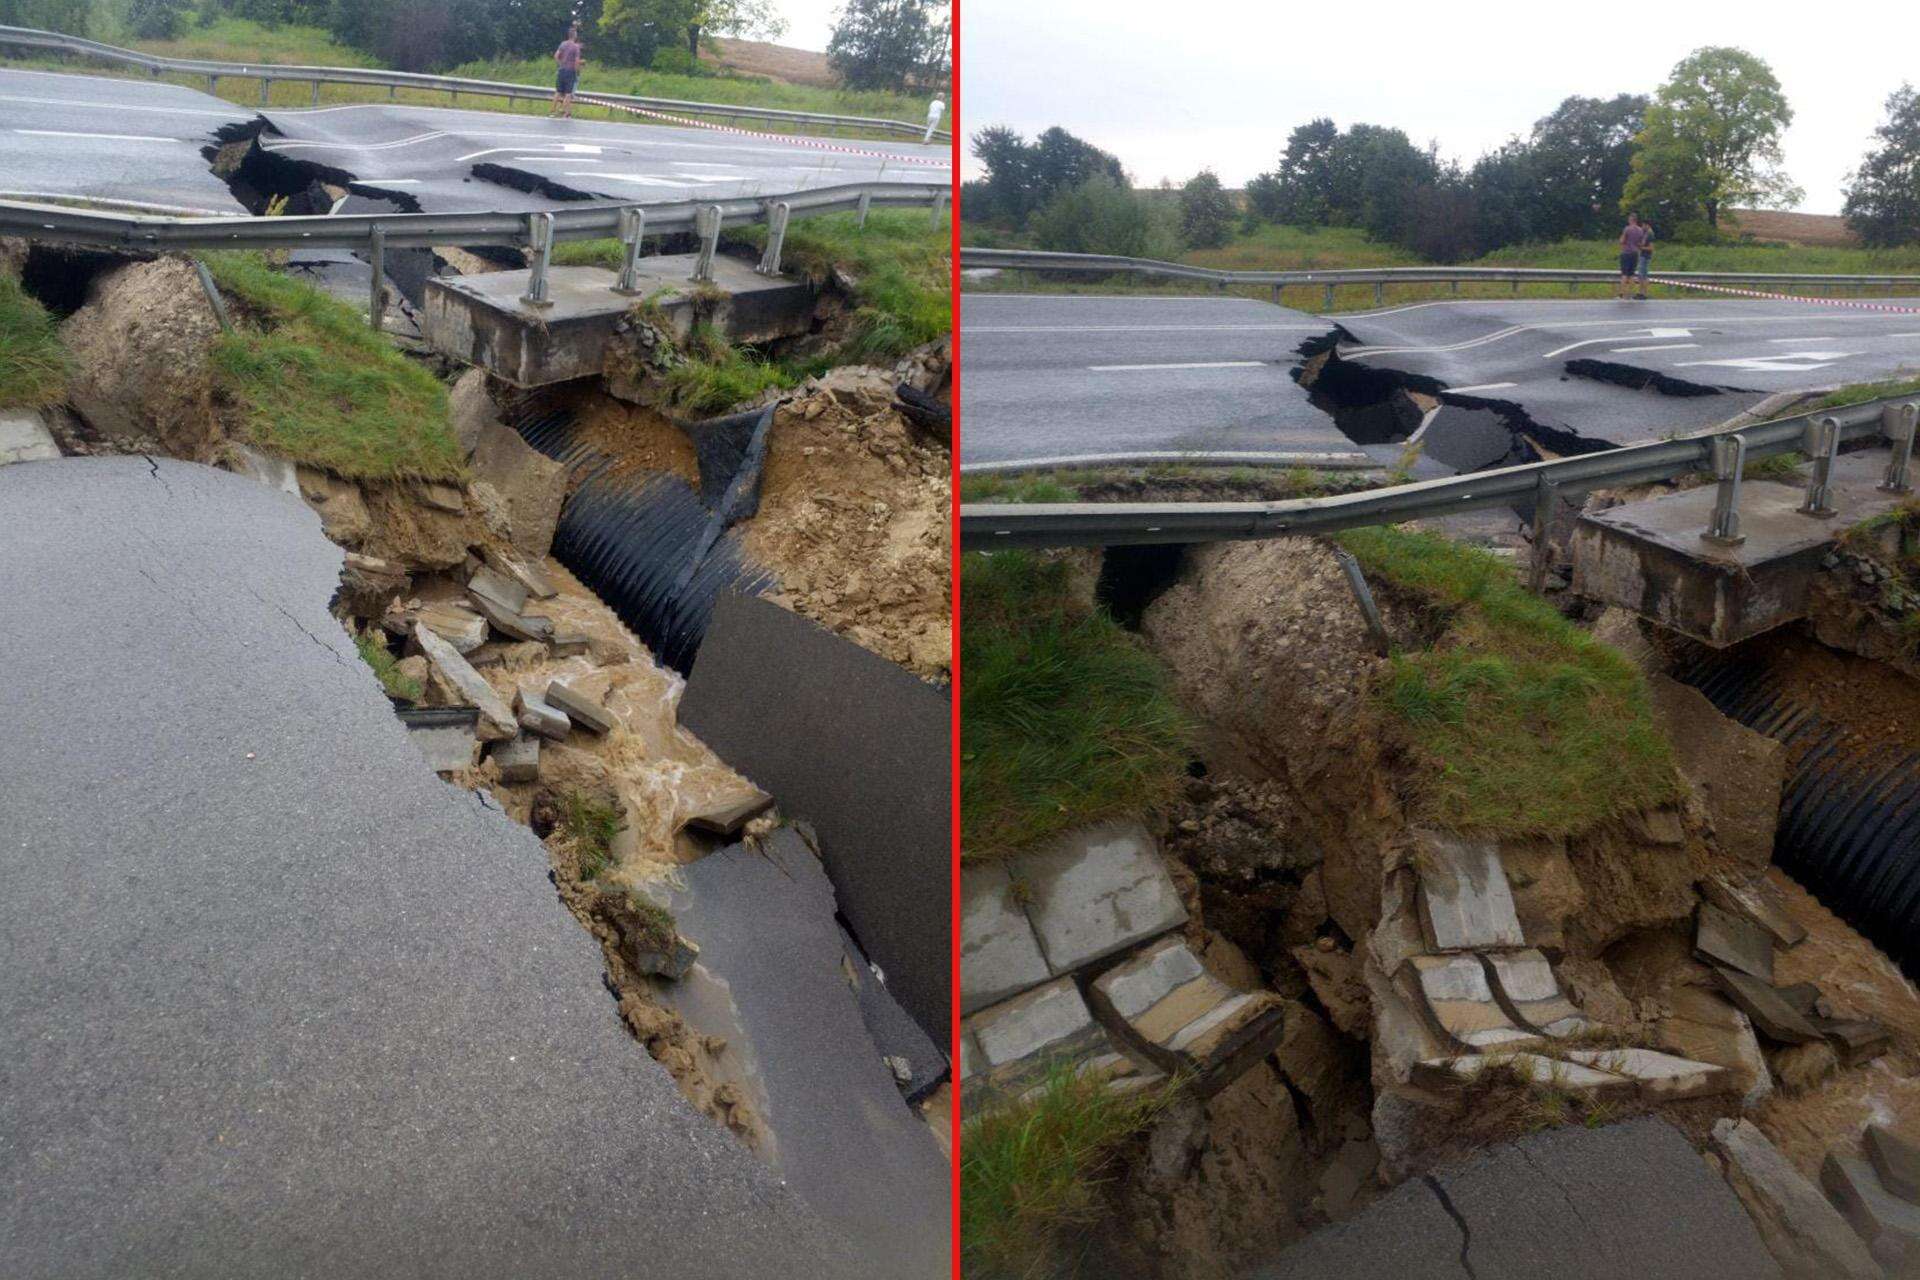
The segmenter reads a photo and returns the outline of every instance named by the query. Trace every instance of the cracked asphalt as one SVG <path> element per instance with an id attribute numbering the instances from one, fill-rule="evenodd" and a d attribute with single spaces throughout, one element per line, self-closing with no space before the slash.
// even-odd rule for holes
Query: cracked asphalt
<path id="1" fill-rule="evenodd" d="M 430 772 L 328 607 L 342 556 L 299 500 L 228 473 L 164 459 L 119 456 L 0 467 L 8 535 L 0 563 L 0 719 L 0 1042 L 0 1274 L 12 1278 L 295 1276 L 824 1278 L 860 1273 L 848 1246 L 722 1127 L 697 1114 L 623 1026 L 604 987 L 598 946 L 557 900 L 541 844 L 480 795 L 453 789 Z"/>

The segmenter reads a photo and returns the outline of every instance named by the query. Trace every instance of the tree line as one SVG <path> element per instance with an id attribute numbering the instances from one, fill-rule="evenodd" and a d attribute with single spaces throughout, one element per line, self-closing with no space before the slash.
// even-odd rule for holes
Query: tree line
<path id="1" fill-rule="evenodd" d="M 984 176 L 963 188 L 965 219 L 1029 233 L 1045 249 L 1153 256 L 1226 244 L 1237 221 L 1248 231 L 1264 223 L 1317 227 L 1354 227 L 1436 262 L 1464 261 L 1507 245 L 1614 236 L 1627 209 L 1637 209 L 1668 240 L 1706 242 L 1728 235 L 1732 207 L 1792 207 L 1805 195 L 1782 170 L 1781 140 L 1794 115 L 1777 79 L 1764 61 L 1739 49 L 1708 46 L 1685 57 L 1654 95 L 1569 96 L 1530 129 L 1467 165 L 1441 159 L 1436 144 L 1416 145 L 1403 130 L 1359 122 L 1342 130 L 1330 119 L 1318 118 L 1291 130 L 1275 167 L 1249 181 L 1239 210 L 1210 170 L 1182 186 L 1177 203 L 1133 192 L 1118 159 L 1056 127 L 1030 143 L 1005 128 L 982 129 L 971 139 Z M 1920 242 L 1920 94 L 1904 85 L 1887 100 L 1887 119 L 1846 191 L 1845 217 L 1862 242 L 1877 248 Z"/>
<path id="2" fill-rule="evenodd" d="M 336 40 L 401 70 L 435 72 L 468 63 L 545 56 L 573 22 L 579 23 L 594 56 L 606 62 L 686 73 L 697 71 L 700 41 L 707 34 L 776 40 L 787 30 L 776 0 L 17 0 L 0 0 L 0 25 L 27 26 L 104 39 L 123 34 L 145 39 L 175 39 L 197 22 L 230 15 L 270 25 L 297 24 L 322 28 Z M 827 51 L 830 63 L 849 88 L 901 90 L 945 84 L 949 59 L 950 18 L 945 0 L 845 0 Z"/>

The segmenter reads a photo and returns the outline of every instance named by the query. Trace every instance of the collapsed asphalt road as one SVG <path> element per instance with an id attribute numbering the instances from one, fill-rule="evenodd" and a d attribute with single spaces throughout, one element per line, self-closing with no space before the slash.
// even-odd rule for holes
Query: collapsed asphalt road
<path id="1" fill-rule="evenodd" d="M 369 103 L 304 110 L 251 111 L 194 90 L 137 80 L 0 70 L 0 190 L 10 194 L 110 198 L 214 212 L 245 212 L 209 169 L 201 149 L 265 119 L 260 145 L 273 156 L 343 173 L 370 194 L 389 193 L 408 207 L 430 212 L 542 210 L 584 198 L 655 201 L 773 194 L 869 181 L 940 182 L 949 176 L 947 149 L 887 141 L 753 137 L 694 127 L 549 119 L 539 107 L 516 113 Z"/>
<path id="2" fill-rule="evenodd" d="M 328 607 L 342 559 L 302 501 L 220 470 L 135 456 L 38 462 L 0 468 L 0 502 L 11 531 L 0 565 L 0 642 L 12 676 L 0 689 L 0 834 L 0 1275 L 110 1278 L 129 1275 L 530 1276 L 834 1277 L 875 1273 L 723 1128 L 699 1115 L 624 1028 L 604 987 L 601 951 L 557 899 L 542 844 L 483 798 L 435 778 Z"/>
<path id="3" fill-rule="evenodd" d="M 1920 301 L 1913 315 L 1786 301 L 1745 300 L 1440 302 L 1323 318 L 1247 299 L 1167 296 L 965 294 L 961 300 L 969 376 L 963 381 L 963 465 L 1144 450 L 1211 452 L 1355 449 L 1390 463 L 1420 422 L 1386 440 L 1344 435 L 1292 380 L 1303 340 L 1337 338 L 1337 359 L 1441 391 L 1443 405 L 1426 424 L 1430 456 L 1450 454 L 1449 469 L 1494 464 L 1502 449 L 1486 442 L 1491 405 L 1517 430 L 1535 426 L 1550 448 L 1605 447 L 1716 425 L 1779 391 L 1874 380 L 1920 368 Z"/>

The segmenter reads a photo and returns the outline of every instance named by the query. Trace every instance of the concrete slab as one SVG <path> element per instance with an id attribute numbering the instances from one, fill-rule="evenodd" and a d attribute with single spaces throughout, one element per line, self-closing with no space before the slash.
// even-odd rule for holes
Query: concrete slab
<path id="1" fill-rule="evenodd" d="M 1665 1000 L 1672 1014 L 1655 1024 L 1661 1048 L 1690 1059 L 1724 1067 L 1736 1076 L 1743 1111 L 1757 1106 L 1771 1094 L 1773 1085 L 1771 1073 L 1747 1015 L 1718 993 L 1697 987 L 1675 986 Z"/>
<path id="2" fill-rule="evenodd" d="M 775 798 L 783 813 L 808 819 L 819 832 L 826 868 L 851 931 L 886 974 L 890 992 L 938 1044 L 948 1040 L 951 1003 L 951 928 L 949 699 L 899 667 L 768 601 L 730 594 L 720 598 L 679 707 L 679 720 L 730 764 Z"/>
<path id="3" fill-rule="evenodd" d="M 553 741 L 564 742 L 570 735 L 572 723 L 568 716 L 546 702 L 540 695 L 522 687 L 516 693 L 514 706 L 519 726 L 528 733 L 535 734 Z"/>
<path id="4" fill-rule="evenodd" d="M 1111 1074 L 1127 1062 L 1099 1022 L 1095 1020 L 1072 978 L 1060 978 L 975 1014 L 962 1023 L 963 1053 L 977 1054 L 964 1094 L 969 1111 L 976 1111 L 1027 1095 L 1046 1080 L 1049 1073 L 1064 1066 L 1083 1076 L 1095 1072 Z"/>
<path id="5" fill-rule="evenodd" d="M 1188 918 L 1152 837 L 1139 822 L 1121 821 L 1086 828 L 1006 861 L 1017 888 L 1025 891 L 1027 912 L 1051 970 L 1059 975 L 1180 926 Z"/>
<path id="6" fill-rule="evenodd" d="M 498 766 L 502 783 L 519 784 L 537 781 L 541 739 L 534 734 L 522 732 L 513 739 L 497 743 L 490 754 Z"/>
<path id="7" fill-rule="evenodd" d="M 1421 832 L 1413 861 L 1419 876 L 1419 913 L 1425 939 L 1433 950 L 1442 951 L 1521 946 L 1525 943 L 1496 842 L 1481 840 L 1468 840 L 1440 832 Z"/>
<path id="8" fill-rule="evenodd" d="M 564 681 L 554 680 L 549 683 L 544 694 L 545 700 L 580 726 L 600 735 L 608 734 L 619 723 L 602 702 Z"/>
<path id="9" fill-rule="evenodd" d="M 1478 957 L 1473 955 L 1414 956 L 1401 971 L 1410 1001 L 1424 1010 L 1434 1029 L 1465 1048 L 1484 1051 L 1519 1047 L 1538 1040 L 1538 1036 L 1518 1026 L 1498 1004 Z"/>
<path id="10" fill-rule="evenodd" d="M 1759 927 L 1779 946 L 1791 948 L 1807 937 L 1807 930 L 1790 916 L 1776 893 L 1762 876 L 1740 877 L 1720 873 L 1702 881 L 1700 887 L 1708 902 L 1725 912 Z"/>
<path id="11" fill-rule="evenodd" d="M 31 410 L 0 410 L 0 466 L 26 462 L 56 460 L 62 456 L 56 443 L 38 413 Z"/>
<path id="12" fill-rule="evenodd" d="M 1834 1047 L 1844 1067 L 1859 1066 L 1883 1055 L 1891 1048 L 1891 1031 L 1882 1024 L 1869 1020 L 1847 1020 L 1817 1017 L 1811 1020 L 1830 1046 Z"/>
<path id="13" fill-rule="evenodd" d="M 1910 1203 L 1920 1204 L 1920 1146 L 1883 1125 L 1870 1123 L 1864 1133 L 1865 1152 L 1884 1187 Z"/>
<path id="14" fill-rule="evenodd" d="M 1557 1036 L 1571 1034 L 1590 1025 L 1577 1008 L 1562 992 L 1549 963 L 1541 952 L 1531 949 L 1518 952 L 1482 956 L 1495 997 L 1514 1021 L 1523 1028 Z"/>
<path id="15" fill-rule="evenodd" d="M 476 759 L 479 743 L 475 732 L 478 713 L 475 708 L 418 708 L 399 711 L 399 717 L 408 730 L 408 737 L 425 757 L 430 768 L 437 772 L 448 772 L 472 767 Z"/>
<path id="16" fill-rule="evenodd" d="M 1568 1050 L 1565 1056 L 1571 1060 L 1634 1081 L 1644 1101 L 1657 1104 L 1725 1092 L 1735 1083 L 1732 1074 L 1717 1066 L 1685 1059 L 1643 1048 L 1623 1048 L 1606 1050 Z"/>
<path id="17" fill-rule="evenodd" d="M 1773 946 L 1771 937 L 1757 925 L 1706 902 L 1699 907 L 1696 921 L 1695 952 L 1703 960 L 1747 974 L 1770 984 L 1773 977 Z"/>
<path id="18" fill-rule="evenodd" d="M 491 628 L 516 641 L 544 643 L 552 637 L 554 628 L 551 619 L 537 615 L 526 615 L 509 611 L 490 598 L 474 593 L 470 593 L 475 609 L 484 617 Z"/>
<path id="19" fill-rule="evenodd" d="M 1712 1146 L 1728 1164 L 1728 1178 L 1777 1256 L 1797 1263 L 1796 1274 L 1857 1280 L 1882 1280 L 1883 1273 L 1854 1229 L 1817 1187 L 1786 1159 L 1750 1121 L 1722 1118 L 1713 1125 Z"/>
<path id="20" fill-rule="evenodd" d="M 1867 1245 L 1875 1258 L 1890 1270 L 1901 1273 L 1911 1260 L 1920 1257 L 1920 1207 L 1894 1194 L 1883 1185 L 1870 1162 L 1830 1151 L 1821 1168 L 1821 1185 Z"/>
<path id="21" fill-rule="evenodd" d="M 1769 1039 L 1782 1044 L 1804 1043 L 1822 1039 L 1820 1031 L 1769 984 L 1738 971 L 1715 967 L 1713 973 L 1715 984 L 1736 1006 L 1750 1018 L 1756 1030 Z"/>
<path id="22" fill-rule="evenodd" d="M 1052 976 L 1024 908 L 1016 899 L 1010 874 L 1004 864 L 996 863 L 984 866 L 963 866 L 960 874 L 961 938 L 960 970 L 962 1014 L 968 1014 L 1044 982 Z"/>
<path id="23" fill-rule="evenodd" d="M 1415 1065 L 1414 1082 L 1434 1089 L 1475 1081 L 1492 1071 L 1510 1072 L 1533 1087 L 1555 1089 L 1602 1098 L 1624 1098 L 1637 1092 L 1635 1082 L 1622 1075 L 1588 1063 L 1564 1061 L 1535 1054 L 1520 1052 L 1459 1055 L 1447 1058 L 1427 1060 Z"/>
<path id="24" fill-rule="evenodd" d="M 1087 995 L 1092 1008 L 1118 1040 L 1165 1072 L 1189 1072 L 1195 1089 L 1203 1095 L 1218 1091 L 1276 1048 L 1286 1031 L 1283 1007 L 1271 993 L 1242 993 L 1208 973 L 1182 938 L 1170 936 L 1148 946 L 1094 980 Z"/>
<path id="25" fill-rule="evenodd" d="M 0 1029 L 0 1275 L 92 1280 L 131 1276 L 324 1275 L 342 1280 L 632 1276 L 638 1264 L 661 1274 L 819 1280 L 892 1271 L 832 1228 L 723 1127 L 697 1113 L 623 1025 L 604 988 L 601 948 L 556 898 L 542 844 L 487 797 L 448 786 L 428 770 L 349 636 L 328 612 L 343 560 L 305 504 L 226 472 L 165 459 L 102 456 L 0 468 L 8 553 L 0 559 L 0 649 L 37 678 L 0 683 L 0 828 L 11 835 L 0 861 Z"/>
<path id="26" fill-rule="evenodd" d="M 476 731 L 481 740 L 499 740 L 513 737 L 518 731 L 518 719 L 505 701 L 479 673 L 454 648 L 423 623 L 415 622 L 414 638 L 432 665 L 480 713 Z"/>
<path id="27" fill-rule="evenodd" d="M 485 618 L 476 612 L 463 606 L 446 603 L 434 603 L 426 605 L 412 613 L 411 620 L 425 626 L 453 646 L 456 651 L 465 656 L 487 642 L 488 628 Z M 412 622 L 407 629 L 410 635 Z"/>
<path id="28" fill-rule="evenodd" d="M 482 368 L 517 387 L 530 388 L 602 374 L 609 341 L 642 298 L 683 338 L 703 319 L 734 341 L 755 343 L 805 334 L 813 317 L 814 287 L 805 280 L 761 276 L 748 263 L 726 256 L 715 257 L 712 284 L 702 287 L 692 282 L 694 255 L 659 255 L 642 259 L 638 295 L 615 294 L 616 273 L 595 267 L 553 267 L 548 273 L 549 306 L 537 307 L 522 301 L 529 287 L 529 272 L 511 271 L 427 280 L 422 326 L 425 339 L 441 352 Z"/>
<path id="29" fill-rule="evenodd" d="M 1885 451 L 1874 449 L 1840 456 L 1830 475 L 1835 517 L 1820 519 L 1798 513 L 1805 494 L 1802 487 L 1765 483 L 1743 485 L 1740 512 L 1744 543 L 1731 549 L 1706 542 L 1700 535 L 1709 525 L 1717 487 L 1709 485 L 1625 504 L 1579 517 L 1572 540 L 1575 592 L 1625 608 L 1715 648 L 1733 644 L 1805 616 L 1810 583 L 1836 536 L 1854 524 L 1897 507 L 1904 499 L 1878 490 L 1887 462 Z"/>
<path id="30" fill-rule="evenodd" d="M 518 614 L 524 609 L 530 594 L 526 586 L 508 575 L 483 564 L 476 568 L 468 580 L 468 591 L 476 597 L 493 605 L 498 609 L 509 614 Z"/>

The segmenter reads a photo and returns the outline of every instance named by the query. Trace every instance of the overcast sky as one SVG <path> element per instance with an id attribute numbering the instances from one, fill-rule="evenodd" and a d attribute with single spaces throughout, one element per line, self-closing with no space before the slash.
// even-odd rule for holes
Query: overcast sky
<path id="1" fill-rule="evenodd" d="M 787 32 L 778 42 L 786 46 L 824 52 L 831 35 L 837 15 L 843 4 L 843 0 L 776 0 L 774 8 L 784 16 L 789 24 Z"/>
<path id="2" fill-rule="evenodd" d="M 1836 9 L 1754 0 L 1738 6 L 1694 0 L 1564 6 L 1497 0 L 1450 4 L 1381 0 L 1362 5 L 1271 0 L 1200 0 L 1147 4 L 1132 0 L 961 0 L 964 129 L 1004 123 L 1030 136 L 1055 123 L 1119 156 L 1139 186 L 1182 180 L 1209 166 L 1232 188 L 1274 165 L 1291 127 L 1316 116 L 1402 128 L 1420 146 L 1437 139 L 1443 155 L 1470 161 L 1547 114 L 1565 96 L 1652 92 L 1684 55 L 1703 44 L 1732 43 L 1766 60 L 1779 77 L 1796 118 L 1785 138 L 1786 169 L 1806 191 L 1804 212 L 1838 213 L 1844 176 L 1859 162 L 1890 93 L 1905 79 L 1920 80 L 1920 13 L 1910 2 Z M 979 165 L 968 156 L 964 174 L 977 177 Z"/>

